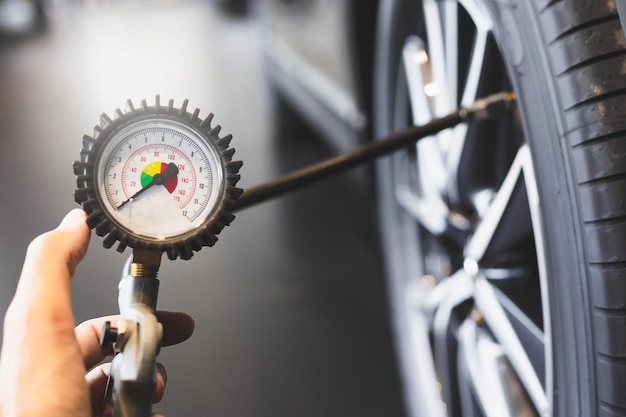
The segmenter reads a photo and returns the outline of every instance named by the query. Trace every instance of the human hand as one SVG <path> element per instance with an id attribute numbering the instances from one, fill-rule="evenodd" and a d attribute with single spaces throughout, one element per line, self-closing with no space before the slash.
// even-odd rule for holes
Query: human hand
<path id="1" fill-rule="evenodd" d="M 81 210 L 74 210 L 66 216 L 57 229 L 37 237 L 29 246 L 15 296 L 5 315 L 2 351 L 0 355 L 0 416 L 27 416 L 32 417 L 47 416 L 68 417 L 97 415 L 101 409 L 108 372 L 108 365 L 101 365 L 85 373 L 113 352 L 102 350 L 98 339 L 103 321 L 116 321 L 114 316 L 87 321 L 74 329 L 74 319 L 71 307 L 71 279 L 76 267 L 86 252 L 90 233 L 85 221 L 85 213 Z M 163 346 L 182 342 L 192 335 L 194 324 L 193 319 L 184 313 L 160 312 L 156 314 L 163 325 Z M 159 372 L 155 397 L 156 402 L 162 397 L 165 385 L 164 373 Z"/>

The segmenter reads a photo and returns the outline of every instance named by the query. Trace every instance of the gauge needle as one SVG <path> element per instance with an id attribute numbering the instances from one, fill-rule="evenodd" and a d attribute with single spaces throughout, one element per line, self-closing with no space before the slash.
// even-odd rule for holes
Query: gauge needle
<path id="1" fill-rule="evenodd" d="M 116 210 L 119 210 L 124 207 L 124 206 L 155 185 L 163 185 L 166 180 L 177 175 L 179 171 L 177 165 L 173 163 L 169 163 L 163 172 L 158 174 L 154 175 L 151 182 L 147 184 L 133 195 L 119 205 Z"/>

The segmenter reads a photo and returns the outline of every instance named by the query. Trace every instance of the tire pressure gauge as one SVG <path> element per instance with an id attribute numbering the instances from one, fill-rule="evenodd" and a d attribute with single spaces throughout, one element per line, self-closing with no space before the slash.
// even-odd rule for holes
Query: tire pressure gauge
<path id="1" fill-rule="evenodd" d="M 188 259 L 204 246 L 212 246 L 217 240 L 216 235 L 234 219 L 234 202 L 243 191 L 236 186 L 241 162 L 232 160 L 234 149 L 229 147 L 232 136 L 219 137 L 220 126 L 211 127 L 212 113 L 204 119 L 198 118 L 199 110 L 189 113 L 186 99 L 180 108 L 176 108 L 170 99 L 168 106 L 162 106 L 158 95 L 154 106 L 148 106 L 145 100 L 136 108 L 129 99 L 127 111 L 116 110 L 114 119 L 103 113 L 99 126 L 95 127 L 93 136 L 84 135 L 80 161 L 74 162 L 74 171 L 77 176 L 75 199 L 89 215 L 87 223 L 100 236 L 104 236 L 104 246 L 108 248 L 119 242 L 117 250 L 121 252 L 127 247 L 164 251 L 170 259 Z"/>

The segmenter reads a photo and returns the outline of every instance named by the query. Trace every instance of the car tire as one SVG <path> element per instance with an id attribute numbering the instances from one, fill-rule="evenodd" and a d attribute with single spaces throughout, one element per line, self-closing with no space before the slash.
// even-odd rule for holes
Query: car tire
<path id="1" fill-rule="evenodd" d="M 410 416 L 611 416 L 626 415 L 626 397 L 620 393 L 626 381 L 626 120 L 624 116 L 626 93 L 626 44 L 613 1 L 561 0 L 478 0 L 438 1 L 391 0 L 380 4 L 376 50 L 374 92 L 375 137 L 380 138 L 413 124 L 421 124 L 483 96 L 502 90 L 512 90 L 517 96 L 516 110 L 492 121 L 461 125 L 377 163 L 378 207 L 399 368 L 404 383 L 407 412 Z"/>

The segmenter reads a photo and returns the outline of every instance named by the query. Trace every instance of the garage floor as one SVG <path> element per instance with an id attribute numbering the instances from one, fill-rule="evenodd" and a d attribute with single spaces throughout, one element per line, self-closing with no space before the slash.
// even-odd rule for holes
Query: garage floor
<path id="1" fill-rule="evenodd" d="M 187 343 L 163 350 L 159 359 L 169 368 L 168 393 L 156 410 L 170 416 L 326 416 L 403 416 L 401 392 L 394 361 L 371 201 L 345 177 L 317 185 L 284 198 L 242 211 L 233 225 L 222 233 L 219 244 L 198 254 L 190 261 L 166 262 L 161 271 L 160 309 L 184 310 L 196 318 L 196 333 Z M 225 132 L 233 133 L 238 158 L 244 161 L 241 186 L 246 188 L 328 155 L 316 142 L 277 143 L 270 138 L 262 84 L 253 37 L 245 20 L 221 18 L 207 1 L 134 1 L 102 3 L 60 13 L 43 33 L 26 37 L 1 38 L 0 49 L 0 174 L 2 188 L 0 202 L 0 310 L 5 311 L 14 290 L 26 246 L 34 236 L 55 226 L 68 209 L 74 208 L 72 161 L 77 158 L 83 133 L 90 133 L 102 112 L 111 114 L 128 99 L 153 101 L 155 92 L 180 104 L 185 97 L 204 114 L 211 111 Z M 78 269 L 74 285 L 76 320 L 117 312 L 117 283 L 126 255 L 102 248 L 100 239 L 94 235 L 88 256 Z"/>

